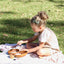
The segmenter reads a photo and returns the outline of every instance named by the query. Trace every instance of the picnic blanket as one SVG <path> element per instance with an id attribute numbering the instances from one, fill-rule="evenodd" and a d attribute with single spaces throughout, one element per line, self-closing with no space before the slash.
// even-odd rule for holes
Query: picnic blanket
<path id="1" fill-rule="evenodd" d="M 41 59 L 38 58 L 36 54 L 30 53 L 32 54 L 27 54 L 26 56 L 19 58 L 10 59 L 10 58 L 7 52 L 7 51 L 12 48 L 10 47 L 16 44 L 2 44 L 1 46 L 0 44 L 0 49 L 4 52 L 0 53 L 0 64 L 64 64 L 64 54 L 63 56 L 62 52 L 60 52 L 53 54 L 50 56 L 44 57 Z M 25 45 L 21 45 L 21 48 L 25 48 Z M 16 48 L 20 48 L 18 47 L 20 46 L 16 47 Z"/>

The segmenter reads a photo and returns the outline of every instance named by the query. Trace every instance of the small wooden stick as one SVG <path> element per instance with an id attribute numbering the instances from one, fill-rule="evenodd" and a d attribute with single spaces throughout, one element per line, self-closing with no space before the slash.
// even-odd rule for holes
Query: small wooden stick
<path id="1" fill-rule="evenodd" d="M 11 47 L 14 48 L 19 45 L 17 44 Z"/>

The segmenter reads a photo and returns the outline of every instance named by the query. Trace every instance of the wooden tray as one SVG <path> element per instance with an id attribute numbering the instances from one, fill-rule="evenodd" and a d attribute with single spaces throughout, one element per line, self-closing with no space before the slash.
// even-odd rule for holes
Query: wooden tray
<path id="1" fill-rule="evenodd" d="M 19 58 L 24 56 L 27 55 L 27 51 L 19 51 L 20 55 L 16 55 L 15 53 L 15 57 Z"/>
<path id="2" fill-rule="evenodd" d="M 19 49 L 12 49 L 8 51 L 9 56 L 10 54 L 14 55 L 19 52 Z"/>

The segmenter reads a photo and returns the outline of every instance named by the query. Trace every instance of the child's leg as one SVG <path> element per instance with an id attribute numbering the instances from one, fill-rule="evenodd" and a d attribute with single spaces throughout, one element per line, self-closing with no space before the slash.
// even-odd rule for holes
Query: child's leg
<path id="1" fill-rule="evenodd" d="M 38 46 L 38 44 L 36 43 L 27 43 L 26 46 L 28 49 Z"/>
<path id="2" fill-rule="evenodd" d="M 36 43 L 27 43 L 26 45 L 27 49 L 30 49 L 37 46 L 39 45 Z M 31 53 L 38 54 L 36 52 L 37 51 Z"/>
<path id="3" fill-rule="evenodd" d="M 41 58 L 44 56 L 50 56 L 51 55 L 50 50 L 50 48 L 43 48 L 39 50 L 38 49 L 37 53 L 40 59 Z"/>

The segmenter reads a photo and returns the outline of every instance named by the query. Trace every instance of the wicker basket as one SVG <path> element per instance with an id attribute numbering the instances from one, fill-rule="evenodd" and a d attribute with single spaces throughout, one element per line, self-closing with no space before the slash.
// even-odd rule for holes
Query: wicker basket
<path id="1" fill-rule="evenodd" d="M 24 56 L 27 55 L 27 51 L 19 51 L 20 55 L 16 55 L 15 53 L 15 57 L 19 58 Z"/>

